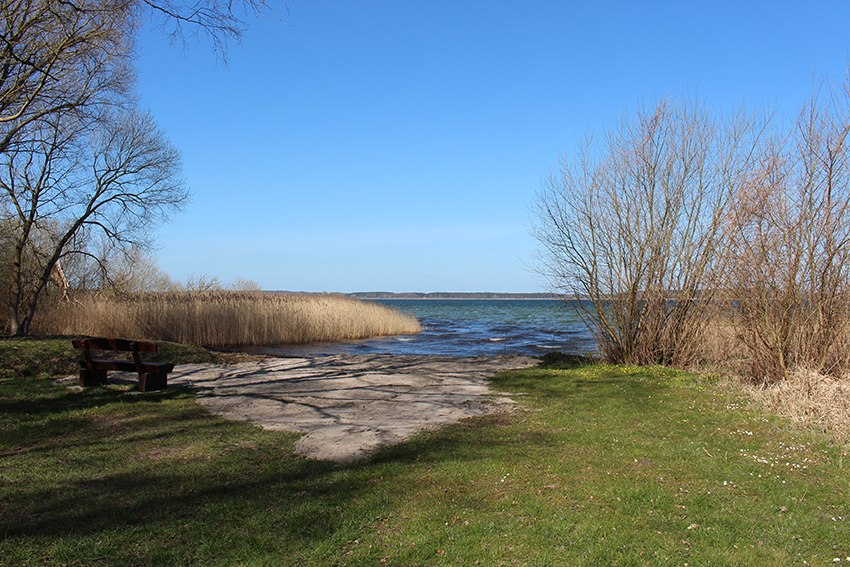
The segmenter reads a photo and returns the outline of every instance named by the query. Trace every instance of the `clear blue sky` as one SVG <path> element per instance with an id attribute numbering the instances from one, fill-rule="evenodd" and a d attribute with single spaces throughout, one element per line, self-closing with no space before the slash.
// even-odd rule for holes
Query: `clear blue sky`
<path id="1" fill-rule="evenodd" d="M 192 202 L 159 232 L 158 264 L 176 279 L 203 273 L 228 281 L 241 277 L 256 280 L 263 288 L 312 291 L 545 291 L 547 282 L 533 271 L 537 246 L 530 234 L 530 208 L 545 176 L 589 134 L 601 134 L 630 110 L 664 96 L 697 96 L 718 110 L 739 105 L 774 108 L 781 119 L 790 119 L 810 92 L 814 76 L 843 81 L 850 62 L 850 2 L 606 2 L 362 1 L 290 0 L 270 17 L 248 19 L 243 44 L 231 46 L 225 67 L 204 42 L 173 47 L 151 26 L 141 32 L 139 52 L 139 97 L 183 155 Z"/>

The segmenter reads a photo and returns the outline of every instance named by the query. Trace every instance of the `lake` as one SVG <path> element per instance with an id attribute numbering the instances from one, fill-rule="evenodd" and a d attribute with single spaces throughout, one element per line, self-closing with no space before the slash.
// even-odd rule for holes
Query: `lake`
<path id="1" fill-rule="evenodd" d="M 577 302 L 548 300 L 453 300 L 447 299 L 409 300 L 387 299 L 375 301 L 416 316 L 422 325 L 422 333 L 418 334 L 353 341 L 260 348 L 251 351 L 281 356 L 316 356 L 338 354 L 367 354 L 378 353 L 399 354 L 469 356 L 512 354 L 540 356 L 549 352 L 585 353 L 595 351 L 595 342 L 579 315 Z"/>

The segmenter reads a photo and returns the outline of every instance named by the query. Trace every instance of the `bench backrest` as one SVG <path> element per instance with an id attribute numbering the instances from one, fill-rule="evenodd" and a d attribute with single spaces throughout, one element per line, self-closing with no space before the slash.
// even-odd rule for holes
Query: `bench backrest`
<path id="1" fill-rule="evenodd" d="M 74 348 L 83 349 L 83 357 L 85 365 L 92 376 L 96 376 L 97 370 L 96 364 L 91 354 L 91 350 L 132 352 L 132 358 L 135 368 L 141 380 L 144 371 L 139 352 L 157 352 L 157 346 L 155 343 L 143 341 L 135 341 L 124 339 L 102 338 L 90 338 L 88 339 L 73 339 L 72 344 Z"/>
<path id="2" fill-rule="evenodd" d="M 101 338 L 90 338 L 86 339 L 72 339 L 73 348 L 88 350 L 90 349 L 108 351 L 137 352 L 157 352 L 157 347 L 156 343 L 143 341 L 136 341 L 125 339 Z"/>

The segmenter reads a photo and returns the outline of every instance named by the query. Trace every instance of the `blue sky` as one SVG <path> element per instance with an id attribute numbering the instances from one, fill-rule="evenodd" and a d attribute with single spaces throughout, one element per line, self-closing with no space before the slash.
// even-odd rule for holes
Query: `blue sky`
<path id="1" fill-rule="evenodd" d="M 589 134 L 601 135 L 629 111 L 665 96 L 699 97 L 718 112 L 738 106 L 775 109 L 779 120 L 791 120 L 819 76 L 842 82 L 850 64 L 850 2 L 598 2 L 360 1 L 290 0 L 265 17 L 248 19 L 243 43 L 230 48 L 225 66 L 202 41 L 174 47 L 151 25 L 142 30 L 139 43 L 139 98 L 184 156 L 184 173 L 194 195 L 190 204 L 159 232 L 157 256 L 161 267 L 177 280 L 200 274 L 256 280 L 265 289 L 316 291 L 546 291 L 546 281 L 534 271 L 538 246 L 529 233 L 533 218 L 530 210 L 543 179 Z"/>

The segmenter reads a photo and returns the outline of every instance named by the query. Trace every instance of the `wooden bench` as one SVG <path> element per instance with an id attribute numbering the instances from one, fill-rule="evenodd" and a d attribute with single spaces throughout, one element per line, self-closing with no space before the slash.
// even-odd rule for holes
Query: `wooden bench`
<path id="1" fill-rule="evenodd" d="M 84 387 L 107 384 L 107 371 L 136 371 L 139 377 L 139 391 L 143 392 L 166 389 L 167 383 L 167 375 L 175 368 L 173 363 L 142 361 L 140 353 L 157 353 L 157 345 L 151 342 L 104 338 L 72 339 L 73 348 L 83 349 L 83 359 L 79 361 L 80 367 L 80 385 Z M 95 358 L 92 351 L 109 352 L 132 352 L 132 359 Z"/>

